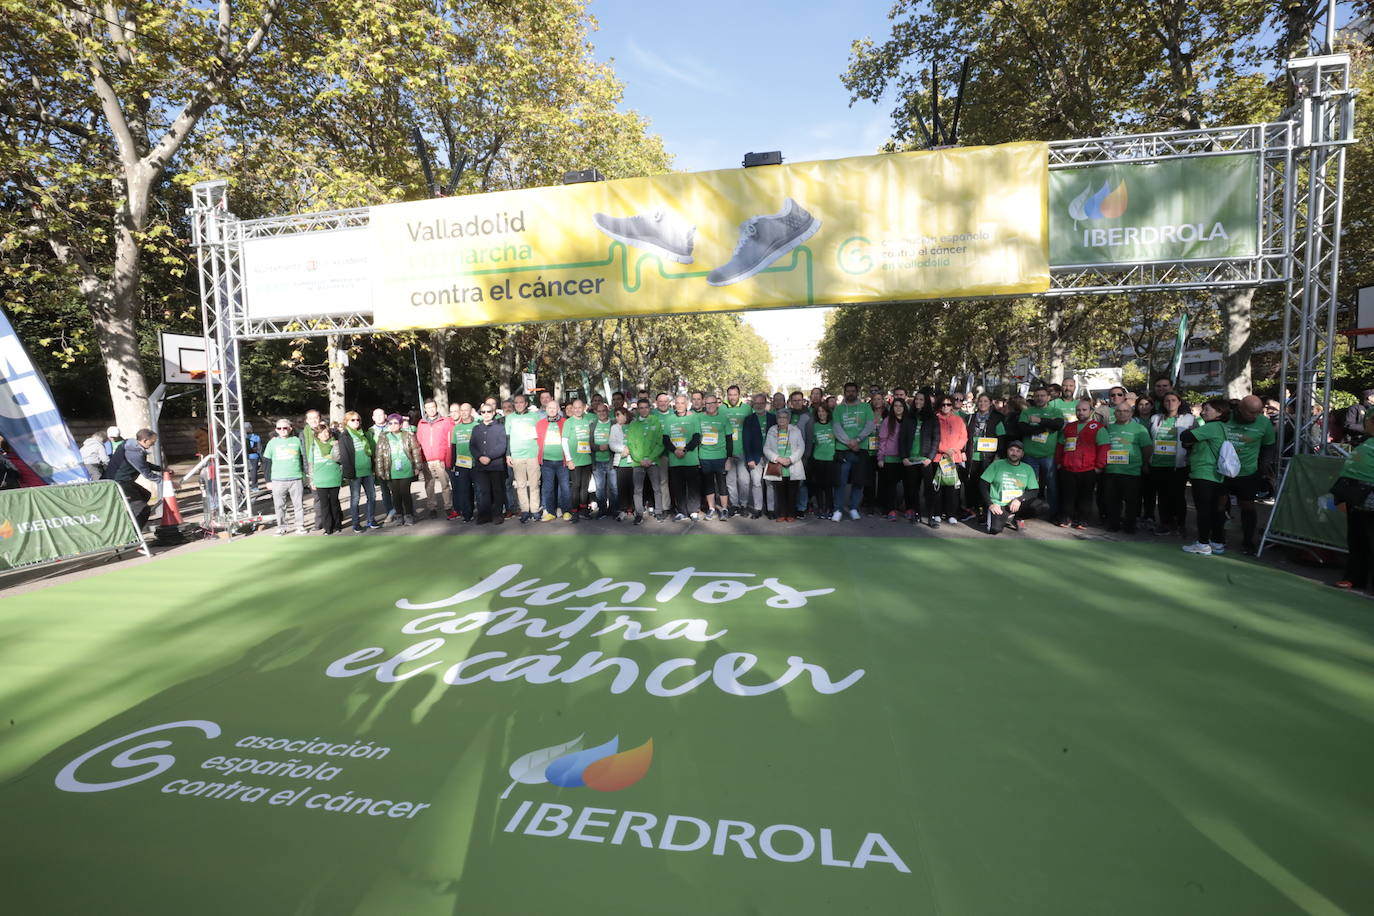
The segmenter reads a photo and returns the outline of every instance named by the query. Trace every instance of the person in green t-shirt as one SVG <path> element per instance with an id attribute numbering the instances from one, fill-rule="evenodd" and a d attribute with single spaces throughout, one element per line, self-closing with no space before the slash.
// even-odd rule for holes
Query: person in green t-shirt
<path id="1" fill-rule="evenodd" d="M 593 461 L 592 418 L 587 416 L 585 402 L 580 398 L 574 398 L 569 405 L 569 414 L 563 426 L 562 435 L 565 442 L 567 458 L 565 464 L 569 474 L 569 485 L 572 507 L 573 522 L 591 518 L 589 503 L 589 491 Z"/>
<path id="2" fill-rule="evenodd" d="M 399 525 L 415 525 L 412 485 L 419 475 L 430 473 L 417 440 L 412 432 L 403 429 L 404 418 L 394 412 L 387 417 L 387 431 L 377 437 L 374 458 L 374 474 L 390 488 L 393 507 L 397 515 Z"/>
<path id="3" fill-rule="evenodd" d="M 340 450 L 329 427 L 322 425 L 313 433 L 314 443 L 308 467 L 309 478 L 315 499 L 315 529 L 329 536 L 343 529 L 339 493 L 342 483 L 342 469 L 339 462 Z"/>
<path id="4" fill-rule="evenodd" d="M 593 460 L 592 473 L 598 509 L 597 518 L 612 517 L 617 512 L 618 492 L 618 482 L 610 444 L 610 435 L 614 425 L 610 406 L 602 400 L 595 405 L 592 427 Z"/>
<path id="5" fill-rule="evenodd" d="M 1134 419 L 1134 407 L 1123 403 L 1115 407 L 1115 422 L 1098 430 L 1097 445 L 1108 445 L 1106 469 L 1103 479 L 1106 527 L 1108 531 L 1122 531 L 1135 534 L 1140 507 L 1141 475 L 1148 472 L 1154 445 L 1148 427 Z"/>
<path id="6" fill-rule="evenodd" d="M 1045 499 L 1049 503 L 1051 516 L 1058 517 L 1059 512 L 1057 478 L 1053 460 L 1060 440 L 1060 432 L 1065 424 L 1062 408 L 1050 406 L 1048 390 L 1045 385 L 1039 385 L 1032 392 L 1031 403 L 1019 413 L 1013 435 L 1024 443 L 1025 453 L 1025 462 L 1035 468 Z"/>
<path id="7" fill-rule="evenodd" d="M 1019 530 L 1018 514 L 1030 512 L 1034 506 L 1044 505 L 1039 498 L 1039 480 L 1034 468 L 1024 461 L 1024 447 L 1018 439 L 1007 444 L 1005 458 L 995 460 L 988 464 L 978 479 L 983 503 L 988 507 L 985 522 L 987 533 L 994 535 L 999 534 L 1004 527 Z"/>
<path id="8" fill-rule="evenodd" d="M 276 535 L 288 534 L 286 510 L 288 502 L 295 509 L 295 532 L 303 535 L 306 531 L 303 510 L 303 484 L 304 470 L 301 440 L 292 434 L 293 428 L 290 419 L 282 418 L 275 422 L 275 438 L 269 441 L 263 452 L 265 474 L 273 500 L 273 509 L 277 522 Z"/>
<path id="9" fill-rule="evenodd" d="M 1226 441 L 1226 425 L 1231 413 L 1230 403 L 1224 398 L 1213 398 L 1203 404 L 1201 410 L 1202 423 L 1182 432 L 1178 440 L 1188 451 L 1188 467 L 1197 523 L 1197 541 L 1182 547 L 1185 552 L 1206 556 L 1222 554 L 1225 549 L 1226 506 L 1229 501 L 1218 468 L 1218 459 L 1223 445 Z"/>
<path id="10" fill-rule="evenodd" d="M 702 437 L 700 415 L 691 413 L 687 396 L 679 394 L 675 400 L 675 411 L 663 421 L 665 451 L 668 458 L 669 482 L 676 508 L 675 520 L 699 519 L 700 485 L 700 460 L 699 449 Z"/>
<path id="11" fill-rule="evenodd" d="M 729 490 L 725 465 L 733 443 L 733 427 L 729 418 L 720 412 L 720 399 L 713 393 L 704 396 L 703 413 L 698 414 L 701 442 L 699 450 L 701 477 L 707 509 L 706 519 L 727 520 L 730 513 Z"/>
<path id="12" fill-rule="evenodd" d="M 1263 400 L 1254 394 L 1241 399 L 1226 426 L 1226 437 L 1235 449 L 1240 461 L 1239 474 L 1224 481 L 1223 486 L 1229 494 L 1236 497 L 1242 522 L 1243 550 L 1248 555 L 1253 555 L 1257 547 L 1256 537 L 1258 529 L 1255 502 L 1261 492 L 1273 492 L 1273 464 L 1276 448 L 1276 432 L 1274 424 L 1263 412 Z"/>
<path id="13" fill-rule="evenodd" d="M 821 398 L 812 403 L 812 449 L 806 464 L 806 481 L 811 494 L 816 501 L 817 518 L 833 517 L 835 494 L 835 459 L 836 443 L 831 412 Z"/>
<path id="14" fill-rule="evenodd" d="M 720 413 L 727 418 L 731 425 L 731 450 L 726 462 L 727 488 L 729 504 L 733 515 L 737 514 L 749 504 L 752 486 L 750 473 L 743 455 L 742 428 L 744 420 L 751 412 L 750 404 L 742 398 L 742 393 L 738 384 L 727 387 L 725 401 L 721 406 Z"/>
<path id="15" fill-rule="evenodd" d="M 527 522 L 535 517 L 541 505 L 541 470 L 539 465 L 536 426 L 540 419 L 540 414 L 532 410 L 526 395 L 518 394 L 513 397 L 513 410 L 501 419 L 505 427 L 509 451 L 507 460 L 513 480 L 522 523 Z"/>
<path id="16" fill-rule="evenodd" d="M 466 403 L 459 404 L 450 438 L 452 462 L 451 484 L 453 492 L 453 507 L 464 524 L 474 519 L 476 489 L 475 462 L 470 449 L 472 434 L 478 423 L 472 404 Z M 522 514 L 522 522 L 528 519 Z"/>
<path id="17" fill-rule="evenodd" d="M 858 385 L 848 381 L 843 388 L 843 400 L 836 404 L 832 426 L 838 445 L 839 460 L 836 507 L 831 519 L 839 522 L 841 512 L 848 508 L 851 519 L 860 520 L 859 507 L 863 497 L 863 490 L 873 477 L 873 466 L 866 449 L 866 443 L 876 429 L 876 418 L 871 404 L 858 400 Z M 845 487 L 849 488 L 846 496 Z"/>
<path id="18" fill-rule="evenodd" d="M 357 411 L 350 410 L 344 414 L 344 428 L 337 440 L 341 477 L 348 482 L 353 531 L 359 532 L 382 527 L 377 520 L 377 494 L 373 472 L 373 441 L 363 426 L 363 419 Z M 363 495 L 367 500 L 366 527 L 360 513 Z"/>

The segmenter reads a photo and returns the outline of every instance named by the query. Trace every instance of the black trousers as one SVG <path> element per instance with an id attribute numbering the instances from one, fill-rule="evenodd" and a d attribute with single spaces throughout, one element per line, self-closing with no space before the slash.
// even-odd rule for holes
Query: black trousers
<path id="1" fill-rule="evenodd" d="M 416 478 L 409 477 L 405 478 L 392 478 L 388 480 L 388 487 L 391 497 L 393 510 L 399 515 L 403 517 L 414 515 L 414 507 L 411 486 Z"/>
<path id="2" fill-rule="evenodd" d="M 479 523 L 491 521 L 494 517 L 504 516 L 506 491 L 506 472 L 504 466 L 497 470 L 492 470 L 488 467 L 475 468 L 476 500 L 476 521 Z"/>
<path id="3" fill-rule="evenodd" d="M 986 526 L 989 534 L 998 535 L 1011 520 L 1033 517 L 1048 517 L 1049 509 L 1049 503 L 1036 497 L 1028 500 L 1023 500 L 1017 512 L 1013 513 L 1004 505 L 1002 514 L 994 514 L 989 507 L 985 512 Z"/>
<path id="4" fill-rule="evenodd" d="M 834 512 L 834 489 L 837 478 L 836 461 L 813 459 L 807 464 L 807 487 L 816 504 L 816 510 L 822 516 L 828 516 Z"/>
<path id="5" fill-rule="evenodd" d="M 1094 470 L 1078 471 L 1069 471 L 1061 468 L 1058 473 L 1060 501 L 1060 519 L 1069 521 L 1073 524 L 1086 524 L 1093 501 L 1093 494 L 1097 484 L 1098 472 Z"/>
<path id="6" fill-rule="evenodd" d="M 331 533 L 342 529 L 342 514 L 339 499 L 339 487 L 315 487 L 315 529 Z"/>
<path id="7" fill-rule="evenodd" d="M 1265 485 L 1258 472 L 1253 474 L 1227 479 L 1222 486 L 1227 496 L 1234 495 L 1239 506 L 1242 525 L 1243 544 L 1246 549 L 1256 548 L 1257 520 L 1257 512 L 1254 501 L 1259 490 Z"/>
<path id="8" fill-rule="evenodd" d="M 899 462 L 891 463 L 885 461 L 879 465 L 879 509 L 884 514 L 897 510 L 897 487 L 903 480 L 903 465 Z"/>
<path id="9" fill-rule="evenodd" d="M 700 500 L 700 469 L 696 466 L 669 466 L 669 482 L 674 504 L 679 514 L 686 514 L 697 511 Z"/>
<path id="10" fill-rule="evenodd" d="M 903 487 L 906 498 L 906 510 L 918 516 L 925 515 L 932 504 L 927 490 L 926 479 L 929 465 L 914 464 L 909 466 L 902 466 L 903 478 Z"/>
<path id="11" fill-rule="evenodd" d="M 935 461 L 925 466 L 926 492 L 926 503 L 930 515 L 941 517 L 952 517 L 957 515 L 959 505 L 961 488 L 950 485 L 935 486 L 939 471 L 939 465 Z"/>
<path id="12" fill-rule="evenodd" d="M 1188 472 L 1187 468 L 1171 467 L 1153 467 L 1151 471 L 1158 503 L 1159 522 L 1162 526 L 1178 531 L 1184 531 L 1186 524 L 1186 507 L 1185 494 Z"/>
<path id="13" fill-rule="evenodd" d="M 1197 518 L 1197 542 L 1205 543 L 1225 544 L 1225 529 L 1226 525 L 1225 504 L 1228 497 L 1221 483 L 1206 480 L 1193 479 L 1191 483 L 1194 505 Z"/>
<path id="14" fill-rule="evenodd" d="M 778 481 L 769 481 L 774 493 L 775 518 L 793 517 L 798 494 L 798 481 L 790 478 L 785 478 Z"/>
<path id="15" fill-rule="evenodd" d="M 589 506 L 589 488 L 592 472 L 592 465 L 576 466 L 569 471 L 570 495 L 573 511 L 583 511 Z"/>
<path id="16" fill-rule="evenodd" d="M 633 489 L 634 467 L 616 467 L 617 491 L 617 512 L 632 512 L 634 503 L 633 498 Z"/>
<path id="17" fill-rule="evenodd" d="M 1370 582 L 1371 553 L 1374 549 L 1374 512 L 1356 511 L 1347 507 L 1347 552 L 1343 578 L 1352 583 L 1355 588 L 1366 589 Z"/>
<path id="18" fill-rule="evenodd" d="M 1132 533 L 1136 527 L 1140 503 L 1140 477 L 1136 475 L 1104 473 L 1102 482 L 1106 507 L 1106 525 L 1109 530 L 1124 530 Z"/>

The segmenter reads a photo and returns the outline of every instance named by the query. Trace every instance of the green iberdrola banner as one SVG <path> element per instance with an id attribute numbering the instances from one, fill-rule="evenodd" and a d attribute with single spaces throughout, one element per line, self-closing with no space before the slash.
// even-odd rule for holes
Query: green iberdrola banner
<path id="1" fill-rule="evenodd" d="M 1053 267 L 1179 260 L 1242 258 L 1258 255 L 1258 158 L 1251 153 L 1133 164 L 1113 163 L 1050 171 L 1050 262 Z"/>
<path id="2" fill-rule="evenodd" d="M 102 550 L 142 544 L 118 486 L 112 480 L 91 483 L 29 488 L 0 492 L 0 571 L 84 555 Z"/>

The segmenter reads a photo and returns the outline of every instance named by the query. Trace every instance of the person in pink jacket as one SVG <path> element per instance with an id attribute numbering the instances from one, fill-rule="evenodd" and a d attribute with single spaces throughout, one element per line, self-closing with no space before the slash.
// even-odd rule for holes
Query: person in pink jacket
<path id="1" fill-rule="evenodd" d="M 937 519 L 943 514 L 950 525 L 958 522 L 956 515 L 959 504 L 959 483 L 958 470 L 965 464 L 965 451 L 968 439 L 967 428 L 964 418 L 954 412 L 954 403 L 950 395 L 941 395 L 938 399 L 938 439 L 932 467 L 930 504 L 933 518 Z M 947 471 L 953 471 L 954 476 L 951 481 Z"/>
<path id="2" fill-rule="evenodd" d="M 450 469 L 452 463 L 450 455 L 452 434 L 454 422 L 451 418 L 440 415 L 436 400 L 430 399 L 424 402 L 424 415 L 416 425 L 414 433 L 430 473 L 424 477 L 424 493 L 431 518 L 438 518 L 440 505 L 448 506 L 447 517 L 450 521 L 458 516 L 452 509 L 449 496 L 451 492 Z"/>
<path id="3" fill-rule="evenodd" d="M 876 457 L 879 480 L 878 492 L 880 512 L 889 520 L 897 520 L 897 487 L 901 483 L 904 469 L 899 451 L 899 443 L 902 437 L 903 426 L 909 422 L 906 400 L 895 398 L 881 421 L 877 424 L 878 444 Z M 909 506 L 915 501 L 908 497 Z"/>

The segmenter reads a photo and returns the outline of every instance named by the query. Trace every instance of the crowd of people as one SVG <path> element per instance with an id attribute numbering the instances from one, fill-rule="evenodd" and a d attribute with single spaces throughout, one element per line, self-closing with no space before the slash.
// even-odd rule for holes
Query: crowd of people
<path id="1" fill-rule="evenodd" d="M 314 490 L 316 529 L 328 533 L 412 524 L 421 516 L 478 524 L 620 521 L 724 521 L 744 515 L 788 524 L 809 518 L 839 522 L 869 515 L 933 527 L 970 522 L 993 536 L 1029 519 L 1076 530 L 1097 522 L 1109 530 L 1181 537 L 1187 552 L 1208 556 L 1226 551 L 1226 523 L 1234 505 L 1241 518 L 1242 549 L 1253 553 L 1257 540 L 1256 500 L 1274 491 L 1276 420 L 1260 397 L 1207 400 L 1195 414 L 1167 378 L 1158 378 L 1147 393 L 1112 387 L 1102 399 L 1078 398 L 1074 380 L 1033 386 L 1026 397 L 1001 398 L 895 387 L 844 385 L 841 393 L 743 394 L 739 386 L 680 395 L 618 392 L 559 402 L 550 392 L 450 405 L 446 416 L 432 399 L 416 415 L 374 410 L 369 421 L 353 410 L 335 427 L 311 409 L 299 430 L 291 418 L 279 419 L 266 442 L 246 427 L 251 476 L 266 479 L 281 534 L 305 530 L 304 487 Z M 347 518 L 339 497 L 348 488 Z"/>

